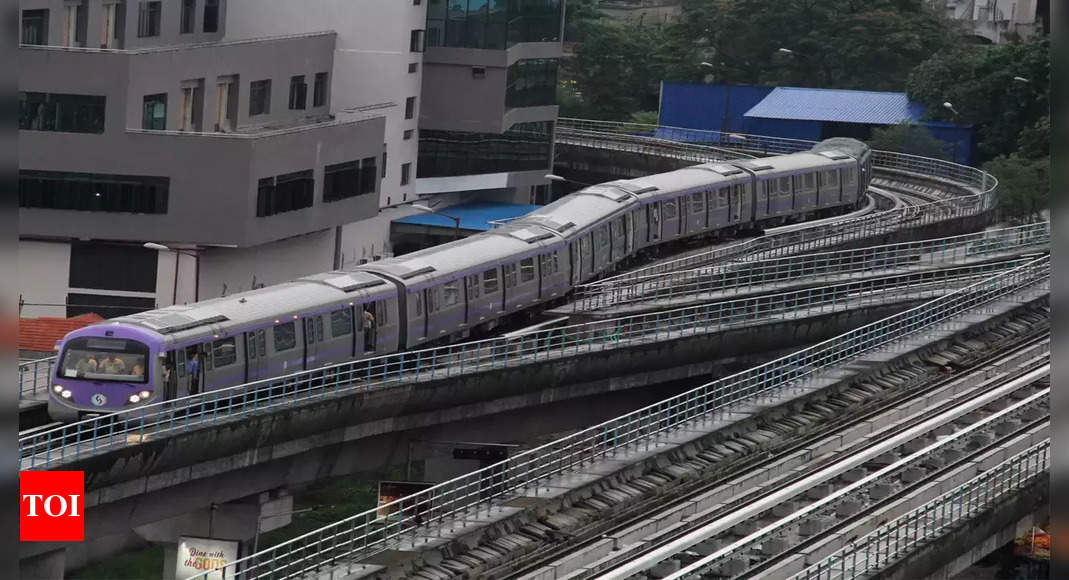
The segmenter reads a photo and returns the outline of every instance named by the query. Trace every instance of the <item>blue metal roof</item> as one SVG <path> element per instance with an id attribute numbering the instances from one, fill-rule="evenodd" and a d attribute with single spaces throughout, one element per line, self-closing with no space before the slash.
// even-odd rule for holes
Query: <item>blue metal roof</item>
<path id="1" fill-rule="evenodd" d="M 492 228 L 490 221 L 515 219 L 527 214 L 542 206 L 537 205 L 478 202 L 442 208 L 435 208 L 438 214 L 422 213 L 392 220 L 397 223 L 450 228 L 457 226 L 454 220 L 445 216 L 452 216 L 460 219 L 460 229 L 467 230 L 485 231 Z"/>
<path id="2" fill-rule="evenodd" d="M 744 117 L 877 124 L 896 124 L 904 121 L 919 122 L 924 112 L 923 105 L 910 102 L 905 93 L 783 87 L 778 87 L 745 113 Z"/>

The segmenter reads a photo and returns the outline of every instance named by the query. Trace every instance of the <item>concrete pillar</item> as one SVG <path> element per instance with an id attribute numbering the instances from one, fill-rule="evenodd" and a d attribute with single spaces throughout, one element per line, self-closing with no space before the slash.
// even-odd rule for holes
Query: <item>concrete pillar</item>
<path id="1" fill-rule="evenodd" d="M 846 483 L 854 483 L 865 477 L 867 473 L 865 469 L 861 468 L 856 468 L 845 472 L 840 475 L 841 480 Z"/>
<path id="2" fill-rule="evenodd" d="M 777 518 L 783 518 L 793 513 L 796 509 L 795 501 L 787 500 L 773 507 L 770 514 Z"/>
<path id="3" fill-rule="evenodd" d="M 811 499 L 821 499 L 827 496 L 831 493 L 831 485 L 826 483 L 815 485 L 809 489 L 806 495 Z"/>
<path id="4" fill-rule="evenodd" d="M 737 536 L 746 536 L 756 532 L 757 528 L 756 520 L 751 519 L 735 525 L 730 532 Z"/>
<path id="5" fill-rule="evenodd" d="M 66 548 L 61 548 L 56 550 L 18 560 L 19 578 L 27 580 L 63 580 L 66 561 Z"/>
<path id="6" fill-rule="evenodd" d="M 891 493 L 893 489 L 890 484 L 882 483 L 876 483 L 869 488 L 869 495 L 870 499 L 878 501 L 887 498 Z"/>
<path id="7" fill-rule="evenodd" d="M 1021 423 L 1014 419 L 1008 419 L 996 425 L 994 429 L 997 435 L 1001 437 L 1006 435 L 1020 428 Z"/>
<path id="8" fill-rule="evenodd" d="M 927 472 L 923 469 L 918 467 L 911 467 L 906 469 L 902 472 L 901 479 L 903 482 L 909 484 L 914 483 L 923 479 L 927 476 Z"/>
<path id="9" fill-rule="evenodd" d="M 773 556 L 784 552 L 788 547 L 788 543 L 786 539 L 782 538 L 771 538 L 763 542 L 761 549 L 762 553 L 768 556 Z"/>
<path id="10" fill-rule="evenodd" d="M 854 515 L 860 510 L 861 505 L 859 501 L 847 499 L 840 502 L 836 508 L 837 515 L 847 517 Z"/>

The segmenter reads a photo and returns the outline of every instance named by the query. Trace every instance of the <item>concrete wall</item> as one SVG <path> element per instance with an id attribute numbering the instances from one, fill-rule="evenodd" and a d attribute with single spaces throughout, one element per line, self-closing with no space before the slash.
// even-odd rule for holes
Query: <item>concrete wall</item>
<path id="1" fill-rule="evenodd" d="M 68 290 L 70 255 L 70 244 L 64 243 L 21 241 L 18 250 L 18 275 L 19 291 L 22 299 L 29 303 L 52 304 L 57 306 L 25 306 L 20 313 L 20 317 L 67 317 L 65 304 Z"/>
<path id="2" fill-rule="evenodd" d="M 125 26 L 122 33 L 123 48 L 128 49 L 198 43 L 219 40 L 225 33 L 227 0 L 219 0 L 220 8 L 218 31 L 214 33 L 204 33 L 203 28 L 204 6 L 203 0 L 198 1 L 195 14 L 193 33 L 180 34 L 181 1 L 161 1 L 160 32 L 159 36 L 138 38 L 138 1 L 125 1 L 120 6 L 125 12 Z M 33 9 L 49 9 L 49 28 L 48 39 L 50 45 L 59 46 L 63 44 L 64 32 L 64 6 L 67 0 L 19 0 L 19 6 L 22 10 Z M 101 48 L 101 38 L 104 0 L 86 0 L 86 48 Z"/>
<path id="3" fill-rule="evenodd" d="M 200 261 L 199 299 L 203 300 L 235 293 L 252 289 L 253 285 L 273 285 L 307 275 L 328 271 L 333 268 L 333 261 L 335 229 L 328 229 L 277 242 L 267 243 L 248 248 L 213 248 L 202 251 Z"/>

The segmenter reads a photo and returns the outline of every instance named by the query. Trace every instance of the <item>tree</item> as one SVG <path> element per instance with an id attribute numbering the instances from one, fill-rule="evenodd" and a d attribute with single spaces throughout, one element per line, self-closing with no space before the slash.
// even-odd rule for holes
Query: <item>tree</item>
<path id="1" fill-rule="evenodd" d="M 1034 221 L 1042 210 L 1047 208 L 1049 203 L 1049 157 L 1034 159 L 1027 159 L 1014 155 L 997 157 L 982 167 L 998 179 L 996 194 L 997 207 L 1002 218 L 1014 222 L 1025 222 Z"/>
<path id="2" fill-rule="evenodd" d="M 664 31 L 661 26 L 644 26 L 632 23 L 621 24 L 599 21 L 590 24 L 585 30 L 585 39 L 577 48 L 574 61 L 568 65 L 570 74 L 577 82 L 582 101 L 589 117 L 606 120 L 626 120 L 632 112 L 656 107 L 662 73 L 650 47 L 661 45 Z"/>
<path id="3" fill-rule="evenodd" d="M 1031 133 L 1023 137 L 1035 149 L 1034 139 L 1042 134 L 1042 129 L 1037 127 L 1043 117 L 1049 116 L 1050 73 L 1049 38 L 1039 37 L 1025 43 L 994 45 L 963 45 L 937 54 L 917 67 L 909 77 L 907 91 L 909 98 L 926 106 L 932 120 L 976 125 L 977 157 L 981 160 L 989 160 L 1016 151 L 1024 129 L 1029 128 Z M 950 102 L 957 113 L 943 107 L 944 102 Z M 1049 119 L 1047 133 L 1049 141 Z"/>
<path id="4" fill-rule="evenodd" d="M 906 122 L 874 130 L 869 144 L 873 149 L 905 153 L 927 157 L 945 159 L 949 157 L 944 151 L 945 143 L 932 136 L 926 127 Z"/>

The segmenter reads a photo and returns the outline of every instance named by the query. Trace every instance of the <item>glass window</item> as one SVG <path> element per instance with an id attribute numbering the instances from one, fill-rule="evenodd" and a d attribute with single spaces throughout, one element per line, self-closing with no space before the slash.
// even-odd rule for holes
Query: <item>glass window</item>
<path id="1" fill-rule="evenodd" d="M 86 43 L 87 17 L 86 16 L 86 0 L 77 0 L 77 2 L 72 2 L 69 0 L 64 3 L 64 35 L 63 42 L 64 46 L 79 47 L 84 47 Z"/>
<path id="2" fill-rule="evenodd" d="M 419 63 L 409 63 L 408 66 L 408 73 L 416 73 L 418 70 Z"/>
<path id="3" fill-rule="evenodd" d="M 167 214 L 170 178 L 163 177 L 73 173 L 23 170 L 19 172 L 19 207 L 126 213 Z"/>
<path id="4" fill-rule="evenodd" d="M 143 119 L 142 123 L 143 129 L 154 130 L 166 130 L 166 124 L 167 93 L 160 93 L 162 94 L 148 95 L 143 98 Z"/>
<path id="5" fill-rule="evenodd" d="M 409 140 L 413 137 L 414 131 L 415 130 L 409 129 L 403 131 L 403 140 Z"/>
<path id="6" fill-rule="evenodd" d="M 665 219 L 672 219 L 677 216 L 676 205 L 676 200 L 668 200 L 663 202 L 663 214 Z"/>
<path id="7" fill-rule="evenodd" d="M 497 269 L 492 269 L 484 272 L 483 275 L 483 285 L 484 293 L 489 294 L 496 293 L 498 290 L 498 274 Z"/>
<path id="8" fill-rule="evenodd" d="M 424 30 L 412 30 L 410 34 L 410 52 L 423 52 L 424 48 Z"/>
<path id="9" fill-rule="evenodd" d="M 248 333 L 246 336 L 246 348 L 247 358 L 251 360 L 257 358 L 256 335 L 255 333 Z"/>
<path id="10" fill-rule="evenodd" d="M 469 301 L 479 298 L 481 294 L 481 287 L 478 275 L 466 276 L 466 284 Z"/>
<path id="11" fill-rule="evenodd" d="M 419 135 L 417 178 L 440 177 L 514 171 L 548 170 L 551 166 L 550 154 L 553 136 L 553 122 L 548 122 L 517 123 L 503 134 L 429 130 L 420 130 Z"/>
<path id="12" fill-rule="evenodd" d="M 692 195 L 691 200 L 691 208 L 692 212 L 696 214 L 704 212 L 705 208 L 704 197 L 702 192 L 699 192 Z"/>
<path id="13" fill-rule="evenodd" d="M 21 92 L 19 104 L 19 129 L 25 130 L 82 133 L 103 133 L 104 129 L 106 97 L 101 96 L 49 93 Z"/>
<path id="14" fill-rule="evenodd" d="M 525 283 L 534 280 L 536 276 L 535 270 L 534 257 L 523 259 L 520 263 L 520 279 L 521 283 Z"/>
<path id="15" fill-rule="evenodd" d="M 422 315 L 422 296 L 423 292 L 422 291 L 415 293 L 415 305 L 416 315 L 418 316 Z"/>
<path id="16" fill-rule="evenodd" d="M 404 186 L 409 184 L 410 178 L 411 163 L 404 163 L 401 167 L 401 172 L 400 185 Z"/>
<path id="17" fill-rule="evenodd" d="M 182 0 L 180 18 L 180 34 L 186 34 L 194 32 L 194 25 L 196 6 L 196 0 Z"/>
<path id="18" fill-rule="evenodd" d="M 313 203 L 314 182 L 312 169 L 278 176 L 271 183 L 271 178 L 260 179 L 258 188 L 257 217 L 263 217 L 310 207 Z"/>
<path id="19" fill-rule="evenodd" d="M 303 75 L 300 75 L 291 77 L 289 97 L 289 110 L 302 110 L 306 108 L 306 101 L 307 85 Z"/>
<path id="20" fill-rule="evenodd" d="M 215 340 L 212 344 L 212 359 L 215 367 L 221 367 L 236 363 L 237 358 L 236 347 L 236 342 L 234 337 L 222 338 L 224 339 Z"/>
<path id="21" fill-rule="evenodd" d="M 315 74 L 313 96 L 313 107 L 321 107 L 326 105 L 327 95 L 327 87 L 328 73 L 324 72 Z"/>
<path id="22" fill-rule="evenodd" d="M 39 9 L 37 10 L 23 10 L 22 15 L 21 28 L 22 32 L 21 37 L 21 43 L 29 45 L 48 45 L 48 30 L 49 10 L 45 9 Z"/>
<path id="23" fill-rule="evenodd" d="M 405 119 L 412 119 L 414 116 L 414 112 L 416 100 L 416 97 L 407 97 L 405 104 Z"/>
<path id="24" fill-rule="evenodd" d="M 838 174 L 838 170 L 832 170 L 828 172 L 828 184 L 832 186 L 837 186 L 839 183 Z"/>
<path id="25" fill-rule="evenodd" d="M 345 163 L 325 166 L 324 171 L 324 178 L 323 201 L 331 202 L 356 196 L 366 192 L 360 191 L 360 161 L 353 161 Z"/>
<path id="26" fill-rule="evenodd" d="M 501 50 L 519 42 L 551 42 L 560 40 L 561 4 L 559 0 L 430 0 L 427 15 L 428 45 Z"/>
<path id="27" fill-rule="evenodd" d="M 816 187 L 815 182 L 815 173 L 808 173 L 804 175 L 804 186 L 808 189 L 812 189 Z"/>
<path id="28" fill-rule="evenodd" d="M 331 313 L 331 334 L 333 338 L 351 334 L 352 330 L 352 311 L 348 308 L 344 308 Z"/>
<path id="29" fill-rule="evenodd" d="M 125 339 L 86 337 L 71 339 L 65 346 L 61 366 L 63 376 L 69 378 L 86 378 L 96 381 L 136 383 L 147 383 L 147 363 L 149 352 L 148 347 L 138 341 Z"/>
<path id="30" fill-rule="evenodd" d="M 443 306 L 448 307 L 456 305 L 459 301 L 459 286 L 457 281 L 453 281 L 447 283 L 442 286 L 443 296 Z"/>
<path id="31" fill-rule="evenodd" d="M 781 194 L 789 194 L 791 190 L 790 187 L 790 181 L 789 177 L 780 177 L 779 180 L 779 190 Z"/>
<path id="32" fill-rule="evenodd" d="M 203 31 L 206 33 L 214 33 L 218 31 L 219 19 L 219 0 L 205 0 L 204 10 Z"/>
<path id="33" fill-rule="evenodd" d="M 249 115 L 253 116 L 265 114 L 269 114 L 270 110 L 270 102 L 271 80 L 265 80 L 255 81 L 250 84 L 250 94 Z"/>
<path id="34" fill-rule="evenodd" d="M 375 192 L 377 187 L 378 177 L 376 166 L 376 157 L 368 157 L 361 160 L 361 171 L 360 175 L 361 179 L 360 193 L 362 194 Z"/>
<path id="35" fill-rule="evenodd" d="M 277 325 L 273 327 L 274 341 L 274 351 L 279 352 L 291 349 L 296 346 L 296 335 L 294 322 L 290 321 Z"/>
<path id="36" fill-rule="evenodd" d="M 531 59 L 518 61 L 507 69 L 506 107 L 517 107 L 545 106 L 556 104 L 556 96 L 558 64 L 556 59 Z"/>
<path id="37" fill-rule="evenodd" d="M 161 2 L 157 1 L 139 2 L 138 23 L 138 37 L 155 37 L 160 35 Z"/>

